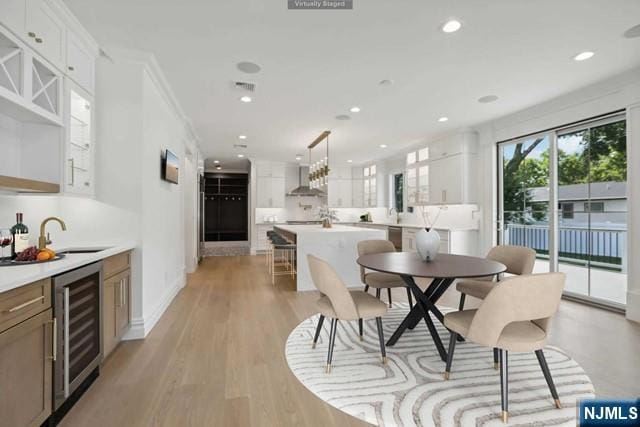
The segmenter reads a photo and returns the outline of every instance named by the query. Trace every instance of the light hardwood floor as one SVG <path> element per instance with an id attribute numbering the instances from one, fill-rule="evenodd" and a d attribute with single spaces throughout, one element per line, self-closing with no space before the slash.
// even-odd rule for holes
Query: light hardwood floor
<path id="1" fill-rule="evenodd" d="M 172 303 L 146 340 L 123 342 L 103 365 L 100 377 L 64 419 L 62 426 L 187 426 L 362 426 L 367 425 L 335 409 L 316 398 L 299 383 L 289 370 L 284 357 L 284 345 L 289 332 L 303 319 L 314 313 L 315 293 L 296 293 L 293 280 L 281 276 L 273 288 L 264 264 L 264 256 L 207 257 Z M 627 321 L 620 315 L 564 301 L 553 327 L 552 344 L 562 347 L 583 366 L 594 382 L 599 396 L 631 397 L 639 393 L 640 376 L 637 368 L 640 351 L 640 326 Z M 401 290 L 392 297 L 404 302 L 406 294 Z"/>

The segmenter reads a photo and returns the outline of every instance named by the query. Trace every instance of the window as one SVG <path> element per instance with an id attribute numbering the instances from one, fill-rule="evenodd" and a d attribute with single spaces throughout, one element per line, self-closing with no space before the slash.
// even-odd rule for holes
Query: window
<path id="1" fill-rule="evenodd" d="M 407 165 L 406 178 L 407 200 L 410 205 L 422 205 L 428 203 L 429 199 L 429 167 L 428 163 L 429 157 L 429 148 L 425 147 L 407 154 Z"/>
<path id="2" fill-rule="evenodd" d="M 574 204 L 572 203 L 561 203 L 562 218 L 565 219 L 574 219 Z"/>
<path id="3" fill-rule="evenodd" d="M 604 202 L 585 202 L 584 205 L 584 210 L 585 212 L 598 213 L 605 213 Z"/>
<path id="4" fill-rule="evenodd" d="M 393 177 L 393 187 L 394 207 L 397 212 L 403 212 L 404 198 L 404 174 L 395 174 Z"/>
<path id="5" fill-rule="evenodd" d="M 365 167 L 363 171 L 364 181 L 364 207 L 375 207 L 377 204 L 377 198 L 376 175 L 376 165 L 370 165 L 372 166 Z"/>

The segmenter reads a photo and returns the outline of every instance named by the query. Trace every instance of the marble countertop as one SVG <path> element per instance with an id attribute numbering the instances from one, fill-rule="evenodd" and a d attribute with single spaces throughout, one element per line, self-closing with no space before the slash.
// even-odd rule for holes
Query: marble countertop
<path id="1" fill-rule="evenodd" d="M 297 234 L 302 233 L 326 233 L 326 234 L 347 232 L 352 233 L 359 233 L 365 231 L 362 227 L 351 226 L 345 225 L 335 224 L 330 228 L 324 228 L 321 224 L 299 225 L 290 225 L 275 225 L 280 229 L 293 233 Z"/>
<path id="2" fill-rule="evenodd" d="M 54 276 L 65 272 L 135 248 L 136 242 L 124 242 L 116 244 L 106 244 L 102 245 L 98 244 L 71 246 L 64 248 L 52 248 L 60 254 L 68 250 L 82 250 L 103 249 L 97 252 L 68 254 L 63 258 L 57 261 L 38 263 L 40 264 L 20 265 L 8 266 L 0 267 L 0 293 L 34 282 L 41 279 Z"/>

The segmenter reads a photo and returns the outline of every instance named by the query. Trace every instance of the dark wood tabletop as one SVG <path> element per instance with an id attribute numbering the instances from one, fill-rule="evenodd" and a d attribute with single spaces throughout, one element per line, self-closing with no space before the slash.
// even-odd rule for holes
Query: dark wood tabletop
<path id="1" fill-rule="evenodd" d="M 372 254 L 360 256 L 357 260 L 358 264 L 368 269 L 376 271 L 414 277 L 441 278 L 463 278 L 492 276 L 506 271 L 506 266 L 498 262 L 482 258 L 468 256 L 447 254 L 438 254 L 435 260 L 428 262 L 423 261 L 416 252 L 393 252 L 387 253 Z"/>

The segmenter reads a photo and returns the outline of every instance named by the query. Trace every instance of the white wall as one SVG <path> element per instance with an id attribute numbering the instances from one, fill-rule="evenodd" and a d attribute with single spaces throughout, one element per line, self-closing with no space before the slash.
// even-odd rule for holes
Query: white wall
<path id="1" fill-rule="evenodd" d="M 478 126 L 474 129 L 479 133 L 479 197 L 482 214 L 481 241 L 481 248 L 485 251 L 495 244 L 496 238 L 497 199 L 496 188 L 497 171 L 496 142 L 529 134 L 575 122 L 626 108 L 628 125 L 627 136 L 628 158 L 629 239 L 629 260 L 638 259 L 640 253 L 640 227 L 640 180 L 638 176 L 640 169 L 640 110 L 640 69 L 635 69 L 628 72 L 524 110 Z M 640 266 L 632 262 L 629 266 L 627 306 L 627 317 L 640 322 Z"/>

